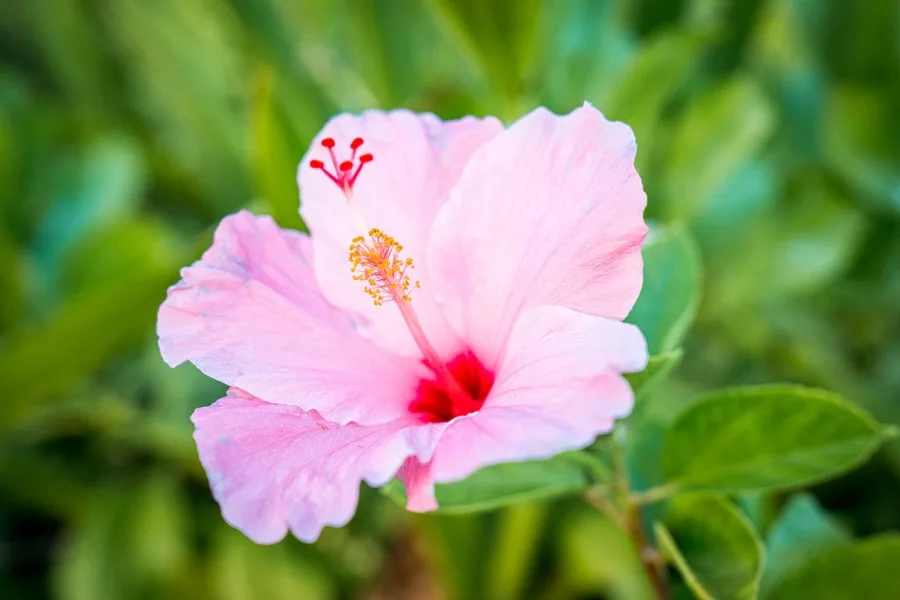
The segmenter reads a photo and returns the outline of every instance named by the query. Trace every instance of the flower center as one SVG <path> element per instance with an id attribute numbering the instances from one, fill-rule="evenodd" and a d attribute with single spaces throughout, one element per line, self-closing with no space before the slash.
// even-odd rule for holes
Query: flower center
<path id="1" fill-rule="evenodd" d="M 447 389 L 437 380 L 421 380 L 416 392 L 416 397 L 409 406 L 410 412 L 426 423 L 437 423 L 450 421 L 454 418 L 475 412 L 481 408 L 494 382 L 494 374 L 487 369 L 470 350 L 458 355 L 446 364 L 447 369 L 465 393 L 461 396 Z"/>
<path id="2" fill-rule="evenodd" d="M 448 363 L 444 362 L 430 343 L 412 306 L 411 287 L 420 287 L 419 281 L 411 282 L 409 273 L 414 267 L 413 259 L 399 256 L 404 247 L 392 237 L 378 228 L 368 228 L 354 203 L 353 187 L 364 165 L 374 159 L 371 153 L 361 155 L 357 163 L 356 154 L 365 141 L 357 136 L 350 144 L 351 155 L 349 160 L 339 161 L 334 150 L 335 142 L 333 138 L 324 138 L 321 143 L 329 152 L 334 172 L 329 171 L 322 160 L 314 159 L 309 163 L 312 168 L 319 170 L 341 189 L 361 232 L 349 245 L 349 260 L 353 279 L 364 283 L 363 291 L 370 296 L 377 307 L 389 301 L 396 304 L 415 342 L 421 351 L 425 364 L 435 373 L 436 379 L 421 382 L 415 404 L 424 408 L 409 410 L 422 415 L 426 422 L 441 422 L 476 411 L 480 408 L 493 382 L 493 377 L 470 352 L 461 354 Z"/>

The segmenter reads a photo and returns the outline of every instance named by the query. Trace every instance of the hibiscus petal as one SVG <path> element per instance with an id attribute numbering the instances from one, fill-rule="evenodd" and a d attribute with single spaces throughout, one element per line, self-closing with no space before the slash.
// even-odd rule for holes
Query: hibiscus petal
<path id="1" fill-rule="evenodd" d="M 319 292 L 310 264 L 312 243 L 306 235 L 280 229 L 271 219 L 242 212 L 224 219 L 215 233 L 215 241 L 200 261 L 182 271 L 182 281 L 172 287 L 158 314 L 158 330 L 161 353 L 171 367 L 189 360 L 207 375 L 272 402 L 317 410 L 330 420 L 345 423 L 351 420 L 365 424 L 386 422 L 405 415 L 423 368 L 414 361 L 391 354 L 364 339 L 355 331 L 351 319 L 330 305 Z"/>
<path id="2" fill-rule="evenodd" d="M 315 271 L 322 290 L 331 302 L 358 315 L 362 332 L 384 347 L 409 356 L 419 356 L 419 352 L 398 311 L 373 306 L 372 300 L 363 291 L 363 284 L 350 278 L 347 248 L 352 238 L 363 233 L 340 188 L 309 164 L 311 159 L 321 159 L 330 167 L 329 151 L 319 144 L 323 138 L 334 138 L 339 161 L 350 157 L 349 143 L 358 136 L 365 140 L 358 152 L 372 153 L 375 159 L 366 165 L 353 187 L 353 199 L 366 228 L 377 227 L 404 245 L 403 256 L 416 262 L 411 279 L 420 281 L 421 288 L 413 291 L 417 314 L 431 342 L 439 352 L 452 352 L 459 344 L 431 299 L 431 287 L 426 266 L 426 239 L 435 215 L 446 200 L 448 191 L 475 150 L 503 129 L 495 118 L 481 119 L 470 118 L 444 123 L 432 115 L 419 115 L 402 110 L 388 113 L 369 111 L 361 115 L 341 115 L 328 122 L 299 166 L 298 177 L 302 200 L 301 213 L 311 233 L 315 247 Z"/>
<path id="3" fill-rule="evenodd" d="M 404 483 L 407 496 L 406 509 L 415 512 L 425 512 L 437 509 L 438 505 L 435 495 L 435 486 L 430 470 L 430 456 L 424 463 L 415 457 L 409 457 L 397 474 L 397 479 Z M 441 433 L 447 426 L 443 424 L 430 428 Z"/>
<path id="4" fill-rule="evenodd" d="M 630 413 L 634 393 L 618 372 L 641 370 L 647 362 L 646 344 L 639 330 L 633 326 L 553 305 L 528 310 L 515 325 L 493 389 L 479 412 L 450 422 L 439 441 L 428 470 L 433 482 L 446 482 L 459 480 L 488 465 L 550 457 L 563 451 L 586 447 L 597 435 L 611 431 L 615 420 Z M 421 475 L 416 483 L 423 486 Z"/>
<path id="5" fill-rule="evenodd" d="M 225 520 L 257 543 L 268 544 L 281 540 L 289 529 L 300 539 L 307 542 L 316 541 L 324 526 L 344 526 L 356 511 L 360 481 L 378 487 L 389 481 L 413 450 L 403 435 L 405 423 L 395 422 L 369 427 L 354 424 L 340 425 L 323 419 L 315 412 L 305 412 L 295 407 L 265 402 L 233 387 L 227 396 L 209 407 L 197 409 L 192 416 L 201 461 L 207 471 L 214 497 L 220 505 Z"/>
<path id="6" fill-rule="evenodd" d="M 567 306 L 594 315 L 620 319 L 628 313 L 637 298 L 642 282 L 640 247 L 647 231 L 642 215 L 647 200 L 634 165 L 636 146 L 632 131 L 626 125 L 607 121 L 598 111 L 588 104 L 561 118 L 543 109 L 534 111 L 479 148 L 473 156 L 434 222 L 428 253 L 429 274 L 446 317 L 483 360 L 494 363 L 516 319 L 529 307 L 553 304 Z"/>

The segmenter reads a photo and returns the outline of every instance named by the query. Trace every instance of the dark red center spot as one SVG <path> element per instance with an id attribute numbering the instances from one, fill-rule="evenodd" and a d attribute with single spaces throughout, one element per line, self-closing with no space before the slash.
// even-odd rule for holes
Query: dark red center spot
<path id="1" fill-rule="evenodd" d="M 449 372 L 459 384 L 466 395 L 462 396 L 458 393 L 451 393 L 438 380 L 421 380 L 417 389 L 416 397 L 410 405 L 410 411 L 421 418 L 423 422 L 430 423 L 447 422 L 456 417 L 465 415 L 480 409 L 494 382 L 494 374 L 484 367 L 472 352 L 468 351 L 458 355 L 447 364 Z"/>

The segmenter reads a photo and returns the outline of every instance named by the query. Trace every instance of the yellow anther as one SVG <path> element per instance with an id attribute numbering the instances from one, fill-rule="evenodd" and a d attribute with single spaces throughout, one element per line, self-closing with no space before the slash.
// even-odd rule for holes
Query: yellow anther
<path id="1" fill-rule="evenodd" d="M 364 292 L 370 296 L 377 307 L 386 302 L 411 302 L 411 297 L 408 292 L 410 285 L 408 271 L 415 267 L 412 258 L 402 259 L 399 255 L 403 248 L 395 239 L 376 228 L 371 228 L 366 236 L 358 236 L 353 238 L 350 248 L 349 259 L 354 280 L 365 282 Z M 420 287 L 419 281 L 415 281 L 415 287 Z"/>

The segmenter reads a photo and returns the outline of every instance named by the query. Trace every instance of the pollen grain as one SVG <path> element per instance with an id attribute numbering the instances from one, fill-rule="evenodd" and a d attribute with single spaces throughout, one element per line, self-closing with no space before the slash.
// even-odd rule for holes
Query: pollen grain
<path id="1" fill-rule="evenodd" d="M 365 282 L 364 291 L 372 298 L 374 305 L 380 306 L 387 302 L 411 302 L 410 290 L 412 286 L 419 287 L 419 281 L 411 281 L 409 273 L 415 266 L 412 258 L 404 258 L 400 255 L 404 247 L 393 238 L 377 228 L 371 228 L 367 234 L 353 238 L 349 247 L 349 259 L 354 280 Z"/>

